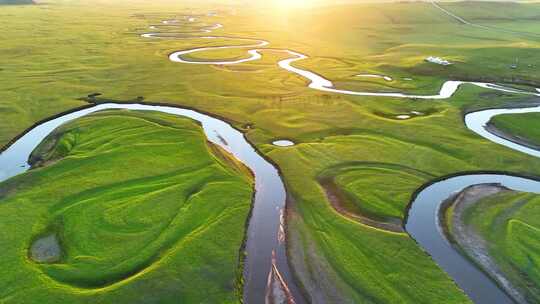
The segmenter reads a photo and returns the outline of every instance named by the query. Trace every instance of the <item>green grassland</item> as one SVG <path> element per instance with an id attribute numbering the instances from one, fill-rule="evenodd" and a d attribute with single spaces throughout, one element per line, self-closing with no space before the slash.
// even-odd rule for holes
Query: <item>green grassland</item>
<path id="1" fill-rule="evenodd" d="M 173 51 L 203 44 L 223 45 L 227 40 L 212 41 L 197 39 L 141 39 L 138 34 L 149 31 L 147 26 L 186 11 L 185 5 L 159 2 L 151 5 L 141 2 L 112 4 L 103 2 L 56 1 L 48 5 L 3 7 L 0 16 L 9 26 L 9 31 L 4 32 L 6 43 L 0 47 L 2 66 L 0 71 L 2 96 L 0 141 L 5 142 L 35 121 L 81 104 L 75 99 L 90 93 L 100 92 L 111 98 L 125 100 L 140 96 L 150 99 L 190 105 L 222 115 L 236 121 L 245 121 L 252 115 L 276 107 L 266 99 L 287 96 L 317 100 L 323 94 L 311 92 L 303 86 L 305 81 L 275 67 L 275 60 L 284 54 L 265 52 L 265 60 L 242 65 L 257 68 L 257 73 L 223 73 L 222 69 L 209 66 L 174 64 L 166 60 L 166 55 Z M 268 10 L 262 14 L 249 7 L 237 11 L 237 15 L 224 14 L 216 17 L 206 17 L 200 22 L 209 23 L 220 22 L 226 26 L 212 34 L 268 39 L 273 47 L 286 47 L 306 53 L 313 58 L 298 63 L 326 76 L 345 88 L 380 90 L 404 90 L 421 93 L 435 93 L 445 79 L 480 78 L 517 79 L 538 82 L 538 71 L 525 66 L 517 71 L 507 68 L 518 55 L 525 61 L 538 62 L 538 40 L 461 26 L 427 3 L 387 5 L 353 5 L 278 13 Z M 386 74 L 396 79 L 394 83 L 378 85 L 372 81 L 365 81 L 352 75 L 367 72 Z M 447 68 L 422 62 L 428 55 L 438 55 L 465 62 Z M 215 55 L 235 58 L 246 55 L 244 50 L 228 50 L 229 55 L 218 51 Z M 523 5 L 522 10 L 528 15 L 540 9 L 535 5 Z M 415 81 L 396 81 L 401 77 L 412 77 Z M 213 53 L 192 55 L 206 58 Z M 48 94 L 40 94 L 46 87 Z M 188 25 L 179 30 L 190 30 Z M 201 4 L 200 12 L 207 9 Z"/>
<path id="2" fill-rule="evenodd" d="M 244 236 L 244 229 L 251 203 L 251 177 L 233 158 L 208 144 L 200 126 L 189 120 L 156 113 L 136 113 L 125 111 L 106 111 L 83 118 L 60 128 L 37 149 L 33 159 L 41 159 L 45 165 L 8 181 L 0 186 L 2 222 L 0 226 L 4 233 L 0 241 L 3 251 L 0 259 L 2 264 L 0 296 L 2 303 L 142 303 L 169 303 L 180 301 L 184 303 L 236 303 L 238 298 L 239 252 Z M 29 248 L 36 239 L 53 234 L 59 238 L 62 250 L 61 259 L 54 263 L 37 263 L 30 258 Z"/>
<path id="3" fill-rule="evenodd" d="M 499 130 L 507 134 L 510 134 L 527 142 L 535 146 L 540 146 L 540 131 L 538 128 L 540 120 L 540 113 L 527 113 L 525 114 L 510 114 L 495 116 L 490 122 Z"/>
<path id="4" fill-rule="evenodd" d="M 353 206 L 350 206 L 351 210 L 364 215 L 382 220 L 390 218 L 397 218 L 401 220 L 405 209 L 410 197 L 409 195 L 417 189 L 419 184 L 423 184 L 430 180 L 435 178 L 435 176 L 424 172 L 419 172 L 413 169 L 397 165 L 385 165 L 384 163 L 354 162 L 334 166 L 321 174 L 320 178 L 327 176 L 332 177 L 337 185 L 342 189 L 352 198 Z"/>
<path id="5" fill-rule="evenodd" d="M 463 216 L 466 224 L 472 227 L 487 241 L 490 254 L 506 275 L 518 288 L 524 291 L 528 301 L 534 303 L 540 301 L 540 272 L 538 266 L 540 262 L 540 245 L 539 241 L 540 235 L 540 196 L 528 193 L 506 192 L 482 199 L 478 203 L 467 209 Z"/>
<path id="6" fill-rule="evenodd" d="M 329 169 L 344 166 L 354 166 L 354 170 L 346 172 L 336 170 L 337 178 L 342 180 L 346 190 L 358 199 L 368 214 L 375 218 L 390 216 L 404 218 L 405 209 L 414 191 L 435 176 L 439 177 L 462 171 L 498 170 L 519 172 L 524 174 L 538 172 L 538 161 L 531 157 L 520 155 L 505 148 L 483 141 L 471 134 L 460 124 L 462 115 L 459 109 L 448 108 L 430 116 L 406 121 L 389 121 L 384 124 L 375 122 L 380 118 L 367 114 L 355 121 L 356 129 L 338 129 L 321 139 L 317 133 L 298 139 L 300 144 L 294 147 L 282 149 L 265 146 L 265 150 L 282 168 L 290 192 L 296 201 L 290 205 L 289 233 L 297 241 L 292 243 L 292 252 L 299 252 L 295 263 L 306 263 L 305 269 L 318 269 L 319 265 L 329 264 L 334 271 L 339 290 L 356 301 L 405 302 L 430 302 L 459 303 L 465 300 L 444 274 L 437 270 L 433 264 L 407 235 L 391 233 L 365 226 L 339 216 L 329 205 L 317 179 Z M 318 257 L 306 258 L 311 247 L 310 242 L 318 244 L 320 252 Z M 483 100 L 471 92 L 465 92 L 455 98 L 463 100 L 478 98 L 479 105 Z M 304 281 L 315 280 L 321 275 L 316 271 L 304 275 Z M 337 114 L 336 124 L 345 123 L 345 118 Z M 353 110 L 342 104 L 343 110 L 337 113 L 349 113 Z M 422 103 L 415 102 L 409 109 L 419 108 Z M 372 126 L 377 123 L 376 131 Z"/>
<path id="7" fill-rule="evenodd" d="M 232 41 L 225 39 L 142 39 L 139 34 L 149 31 L 147 26 L 192 10 L 204 13 L 216 7 L 201 3 L 188 5 L 175 2 L 52 1 L 49 5 L 0 8 L 0 17 L 7 25 L 0 51 L 0 144 L 4 143 L 38 120 L 83 104 L 78 98 L 99 91 L 107 98 L 128 101 L 142 95 L 146 100 L 194 107 L 223 117 L 239 128 L 250 125 L 246 137 L 279 166 L 292 199 L 288 206 L 289 247 L 294 266 L 306 290 L 327 277 L 330 283 L 319 288 L 322 294 L 337 294 L 354 302 L 419 303 L 462 303 L 468 300 L 451 280 L 406 233 L 392 233 L 363 225 L 340 215 L 329 204 L 319 182 L 321 176 L 331 177 L 353 198 L 359 211 L 375 218 L 403 219 L 413 191 L 432 179 L 462 171 L 497 170 L 528 174 L 540 174 L 540 161 L 489 142 L 467 130 L 463 123 L 463 113 L 475 109 L 532 101 L 525 97 L 466 86 L 450 100 L 437 101 L 347 96 L 324 93 L 306 88 L 305 80 L 276 67 L 276 61 L 285 57 L 281 52 L 264 51 L 262 60 L 235 66 L 192 65 L 171 63 L 166 56 L 173 51 L 207 45 L 224 45 Z M 221 23 L 225 26 L 212 34 L 266 39 L 271 42 L 270 47 L 294 49 L 312 57 L 296 64 L 328 77 L 341 88 L 434 94 L 447 79 L 494 80 L 540 87 L 540 72 L 526 64 L 540 62 L 540 39 L 465 26 L 448 17 L 428 3 L 411 3 L 339 5 L 298 10 L 262 10 L 255 6 L 224 6 L 217 17 L 200 17 L 202 23 Z M 540 4 L 518 4 L 512 22 L 536 29 L 531 19 L 540 13 Z M 180 292 L 168 284 L 190 282 L 197 269 L 179 263 L 175 270 L 187 268 L 186 277 L 176 272 L 155 281 L 168 286 L 170 296 Z M 215 52 L 192 54 L 196 58 L 242 58 L 246 50 L 223 50 Z M 424 63 L 424 58 L 431 55 L 442 56 L 456 62 L 453 66 L 445 67 Z M 51 268 L 51 278 L 84 279 L 85 272 L 60 272 Z M 390 82 L 354 77 L 364 73 L 384 74 L 396 79 Z M 289 138 L 297 143 L 295 147 L 279 148 L 270 144 L 275 138 Z M 506 15 L 506 4 L 490 4 L 490 14 L 501 17 Z M 391 116 L 418 111 L 427 114 L 408 120 L 394 120 Z M 19 274 L 19 263 L 1 273 L 6 279 Z M 152 147 L 136 155 L 147 160 L 155 158 Z M 26 176 L 8 181 L 4 186 L 23 184 Z M 516 57 L 523 58 L 519 69 L 508 68 Z M 106 170 L 105 163 L 94 163 L 95 170 Z M 144 280 L 136 278 L 131 283 L 142 287 Z M 63 191 L 80 191 L 78 187 L 64 187 Z M 32 183 L 52 183 L 50 177 Z M 144 187 L 153 183 L 141 180 L 137 185 Z M 64 177 L 85 173 L 78 169 Z M 233 225 L 245 224 L 241 215 Z M 213 246 L 218 239 L 198 245 Z M 190 25 L 182 25 L 179 30 L 190 30 Z M 207 235 L 222 235 L 215 230 Z M 36 200 L 45 194 L 36 192 Z M 210 283 L 201 286 L 224 286 Z"/>

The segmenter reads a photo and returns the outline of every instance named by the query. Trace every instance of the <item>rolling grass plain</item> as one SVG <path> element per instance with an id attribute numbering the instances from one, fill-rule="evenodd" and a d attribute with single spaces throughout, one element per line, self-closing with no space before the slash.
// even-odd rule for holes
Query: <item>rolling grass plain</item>
<path id="1" fill-rule="evenodd" d="M 539 250 L 540 226 L 539 216 L 540 212 L 540 198 L 537 194 L 521 193 L 511 191 L 484 198 L 466 210 L 463 216 L 465 223 L 474 229 L 487 243 L 490 254 L 509 280 L 521 290 L 523 290 L 528 302 L 533 303 L 540 301 L 540 273 L 538 267 L 540 260 Z"/>
<path id="2" fill-rule="evenodd" d="M 161 303 L 181 300 L 190 303 L 236 303 L 241 287 L 240 249 L 244 238 L 244 228 L 251 205 L 252 177 L 232 158 L 217 148 L 209 146 L 199 125 L 189 120 L 156 113 L 134 113 L 126 111 L 106 111 L 89 116 L 63 126 L 41 144 L 32 157 L 43 165 L 0 185 L 0 211 L 4 219 L 0 225 L 5 234 L 0 240 L 3 251 L 0 258 L 2 262 L 0 297 L 4 303 L 136 303 Z M 62 253 L 60 259 L 51 263 L 39 263 L 31 259 L 32 243 L 52 234 L 59 240 Z"/>
<path id="3" fill-rule="evenodd" d="M 288 207 L 288 243 L 292 264 L 303 287 L 321 302 L 426 303 L 463 303 L 469 300 L 452 281 L 408 235 L 369 227 L 342 216 L 331 207 L 319 182 L 321 176 L 330 177 L 353 198 L 359 211 L 374 219 L 387 218 L 403 220 L 414 191 L 432 179 L 461 172 L 491 170 L 539 175 L 540 161 L 489 142 L 470 132 L 463 124 L 464 111 L 535 101 L 526 97 L 465 86 L 452 98 L 440 101 L 348 96 L 323 93 L 306 88 L 306 81 L 275 66 L 284 54 L 265 50 L 262 60 L 235 66 L 206 66 L 171 63 L 166 56 L 173 51 L 207 45 L 228 45 L 231 39 L 141 39 L 151 24 L 193 12 L 204 14 L 215 7 L 196 3 L 160 2 L 53 1 L 37 6 L 0 6 L 0 18 L 7 24 L 0 47 L 0 144 L 4 144 L 38 120 L 84 104 L 79 98 L 98 91 L 106 98 L 130 101 L 141 95 L 145 100 L 192 107 L 221 116 L 245 132 L 248 139 L 280 168 L 290 196 Z M 216 17 L 199 16 L 199 23 L 221 23 L 225 26 L 212 34 L 270 40 L 270 47 L 294 49 L 312 57 L 296 64 L 326 76 L 340 88 L 433 94 L 449 79 L 495 81 L 525 86 L 531 91 L 540 84 L 540 71 L 528 65 L 540 62 L 540 38 L 470 27 L 456 22 L 428 3 L 411 3 L 338 5 L 305 9 L 283 9 L 263 10 L 255 6 L 223 6 Z M 141 294 L 170 296 L 158 300 L 165 303 L 181 294 L 185 302 L 197 302 L 206 288 L 219 300 L 234 301 L 230 278 L 236 276 L 236 256 L 241 242 L 250 193 L 245 182 L 225 168 L 217 169 L 215 164 L 208 169 L 237 186 L 230 188 L 215 187 L 201 199 L 201 208 L 225 204 L 221 197 L 237 198 L 230 217 L 225 218 L 229 232 L 209 227 L 205 234 L 212 242 L 196 238 L 192 248 L 176 252 L 187 260 L 173 260 L 128 282 L 87 293 L 70 286 L 69 296 L 89 301 L 96 296 L 105 302 L 118 296 L 128 302 Z M 121 184 L 118 176 L 89 174 L 93 172 L 112 172 L 107 157 L 96 152 L 92 170 L 68 166 L 71 159 L 19 176 L 1 185 L 10 194 L 2 200 L 2 214 L 6 215 L 5 227 L 15 227 L 35 216 L 37 229 L 6 235 L 5 244 L 14 242 L 5 261 L 18 260 L 0 273 L 13 290 L 2 297 L 39 283 L 38 273 L 45 273 L 46 280 L 82 285 L 95 279 L 91 259 L 74 268 L 68 254 L 68 267 L 26 265 L 27 237 L 44 232 L 50 223 L 39 213 L 62 196 L 104 183 L 120 183 L 117 191 L 131 192 L 134 185 Z M 535 17 L 540 16 L 540 4 L 512 4 L 512 16 L 507 17 L 508 4 L 489 4 L 491 18 L 486 21 L 463 3 L 448 4 L 469 20 L 494 26 L 519 25 L 540 33 Z M 154 146 L 143 149 L 128 149 L 115 159 L 115 172 L 129 172 L 129 161 L 153 161 L 156 155 Z M 99 143 L 118 121 L 134 117 L 120 117 L 83 119 L 80 125 L 94 119 L 103 131 L 86 129 L 85 139 Z M 245 50 L 229 50 L 192 55 L 200 59 L 246 57 Z M 202 264 L 201 258 L 219 273 L 214 280 L 203 283 L 205 272 L 192 266 Z M 457 63 L 448 68 L 424 62 L 425 56 L 441 56 Z M 90 223 L 75 221 L 71 224 L 85 243 Z M 276 137 L 294 140 L 298 145 L 281 149 L 270 144 Z M 171 152 L 157 158 L 167 170 L 174 165 L 170 160 L 183 161 Z M 165 178 L 172 188 L 193 185 L 177 175 Z M 367 73 L 393 76 L 393 82 L 355 77 Z M 115 248 L 119 255 L 101 265 L 108 273 L 125 269 L 107 268 L 108 262 L 122 260 L 121 246 Z M 414 111 L 426 114 L 407 120 L 397 120 L 390 117 Z M 210 225 L 211 215 L 185 215 L 203 225 Z M 151 188 L 157 181 L 142 175 L 137 187 Z M 192 141 L 182 149 L 205 151 L 198 131 L 198 146 Z M 209 164 L 207 151 L 189 160 Z M 178 290 L 175 285 L 187 283 L 205 288 Z M 163 27 L 165 31 L 189 30 L 200 24 L 184 25 L 180 29 Z M 521 59 L 519 69 L 509 69 L 516 57 Z M 16 278 L 28 275 L 32 279 L 13 283 Z M 204 170 L 181 173 L 204 176 Z M 62 289 L 50 289 L 52 300 Z M 189 129 L 195 132 L 198 127 L 190 123 Z M 137 141 L 156 140 L 142 136 Z M 151 173 L 162 167 L 151 165 Z M 38 200 L 44 209 L 34 207 Z M 39 182 L 48 186 L 38 189 Z"/>

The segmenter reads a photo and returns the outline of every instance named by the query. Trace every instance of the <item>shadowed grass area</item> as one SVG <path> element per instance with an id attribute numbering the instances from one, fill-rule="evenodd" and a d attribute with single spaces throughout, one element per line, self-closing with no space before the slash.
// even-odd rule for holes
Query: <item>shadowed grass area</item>
<path id="1" fill-rule="evenodd" d="M 234 303 L 238 301 L 237 278 L 241 271 L 238 264 L 244 229 L 251 202 L 251 174 L 219 148 L 210 148 L 199 125 L 189 120 L 152 112 L 106 111 L 82 118 L 58 129 L 34 153 L 34 157 L 40 156 L 42 167 L 11 179 L 0 187 L 0 194 L 9 191 L 1 200 L 0 214 L 5 220 L 0 225 L 5 234 L 0 243 L 4 250 L 0 260 L 3 265 L 0 298 L 7 303 L 41 301 L 49 303 L 85 303 L 90 300 L 100 302 L 136 302 L 165 303 L 180 299 L 185 303 L 216 302 Z M 31 259 L 28 249 L 37 239 L 54 234 L 59 240 L 62 252 L 61 260 L 53 263 L 37 263 Z"/>

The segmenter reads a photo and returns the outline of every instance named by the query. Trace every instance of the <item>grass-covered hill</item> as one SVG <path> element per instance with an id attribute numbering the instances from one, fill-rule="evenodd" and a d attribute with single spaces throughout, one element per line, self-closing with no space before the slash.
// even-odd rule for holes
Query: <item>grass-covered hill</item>
<path id="1" fill-rule="evenodd" d="M 221 150 L 207 143 L 199 125 L 190 120 L 162 114 L 119 111 L 109 111 L 83 118 L 62 127 L 34 152 L 34 158 L 40 158 L 42 166 L 0 185 L 0 215 L 8 220 L 0 222 L 0 229 L 5 233 L 0 239 L 0 245 L 3 249 L 0 261 L 3 266 L 1 273 L 0 296 L 2 303 L 173 303 L 238 303 L 237 280 L 239 272 L 239 249 L 243 241 L 245 224 L 251 205 L 251 179 L 243 167 Z"/>

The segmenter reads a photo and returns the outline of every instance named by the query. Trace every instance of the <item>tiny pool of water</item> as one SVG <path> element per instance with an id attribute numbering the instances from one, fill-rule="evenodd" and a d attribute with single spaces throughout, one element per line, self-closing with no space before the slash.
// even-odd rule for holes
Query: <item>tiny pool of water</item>
<path id="1" fill-rule="evenodd" d="M 281 147 L 285 147 L 294 146 L 295 144 L 295 143 L 289 140 L 277 140 L 272 142 L 273 145 Z"/>

